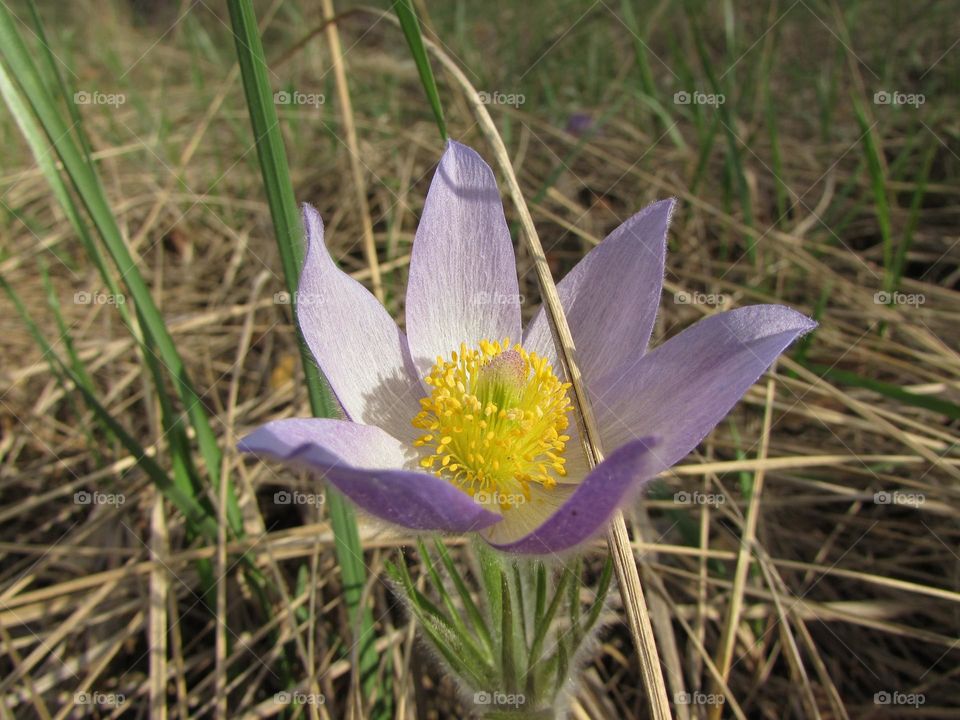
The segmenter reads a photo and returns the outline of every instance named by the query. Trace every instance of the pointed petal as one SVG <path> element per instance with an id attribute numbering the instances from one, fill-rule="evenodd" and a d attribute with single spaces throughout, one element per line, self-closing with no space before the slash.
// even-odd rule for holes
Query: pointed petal
<path id="1" fill-rule="evenodd" d="M 652 204 L 623 223 L 582 259 L 558 285 L 558 290 L 576 348 L 577 363 L 586 381 L 599 379 L 624 363 L 635 360 L 646 352 L 660 300 L 664 269 L 667 231 L 675 200 L 671 199 Z M 526 329 L 523 346 L 548 358 L 555 368 L 559 366 L 545 310 L 542 306 Z"/>
<path id="2" fill-rule="evenodd" d="M 657 440 L 650 437 L 634 441 L 618 449 L 591 471 L 562 504 L 534 530 L 521 537 L 505 541 L 497 525 L 484 533 L 490 543 L 501 551 L 524 554 L 546 554 L 562 552 L 581 544 L 603 531 L 615 511 L 656 474 L 652 469 L 657 462 L 653 455 L 656 450 Z M 507 512 L 523 512 L 527 510 L 523 505 Z M 514 521 L 514 527 L 521 527 L 521 523 Z"/>
<path id="3" fill-rule="evenodd" d="M 479 530 L 499 521 L 499 516 L 484 509 L 451 484 L 432 475 L 405 469 L 416 459 L 412 450 L 379 428 L 340 420 L 311 418 L 280 420 L 261 426 L 238 444 L 240 450 L 294 464 L 323 474 L 326 479 L 360 508 L 384 521 L 416 530 L 454 532 L 458 533 Z"/>
<path id="4" fill-rule="evenodd" d="M 413 438 L 417 433 L 409 423 L 419 410 L 418 398 L 422 395 L 421 385 L 415 376 L 404 336 L 384 308 L 364 286 L 337 268 L 325 247 L 322 219 L 315 209 L 305 204 L 303 211 L 307 234 L 307 253 L 299 283 L 297 311 L 301 331 L 315 359 L 350 419 L 366 424 L 379 426 L 404 439 Z"/>
<path id="5" fill-rule="evenodd" d="M 476 152 L 456 142 L 450 142 L 433 178 L 413 244 L 406 302 L 406 324 L 410 350 L 422 379 L 439 356 L 447 357 L 464 342 L 470 347 L 478 347 L 480 339 L 498 340 L 508 336 L 513 343 L 521 340 L 520 305 L 514 252 L 493 173 Z"/>
<path id="6" fill-rule="evenodd" d="M 657 459 L 656 473 L 673 465 L 693 450 L 792 341 L 815 327 L 816 323 L 790 308 L 774 305 L 762 305 L 736 309 L 706 318 L 663 344 L 636 362 L 627 364 L 590 387 L 590 394 L 605 448 L 613 448 L 654 431 L 663 439 L 653 453 Z"/>

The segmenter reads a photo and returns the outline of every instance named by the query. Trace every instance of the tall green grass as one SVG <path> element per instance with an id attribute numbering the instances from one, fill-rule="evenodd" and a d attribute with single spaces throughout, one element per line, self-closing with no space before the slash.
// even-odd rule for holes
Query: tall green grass
<path id="1" fill-rule="evenodd" d="M 130 300 L 113 304 L 136 345 L 160 411 L 168 468 L 129 433 L 100 401 L 92 380 L 74 350 L 57 304 L 51 304 L 68 357 L 61 356 L 10 284 L 0 277 L 1 284 L 68 396 L 79 396 L 84 407 L 94 416 L 104 431 L 88 437 L 95 454 L 97 442 L 115 441 L 128 452 L 151 481 L 184 517 L 190 538 L 217 539 L 217 515 L 214 504 L 222 482 L 226 484 L 228 537 L 241 538 L 244 534 L 241 512 L 231 480 L 220 475 L 223 453 L 213 428 L 213 421 L 156 304 L 139 265 L 125 241 L 103 188 L 71 89 L 58 70 L 39 15 L 31 1 L 32 31 L 23 27 L 7 5 L 0 6 L 0 90 L 43 175 L 110 295 Z M 300 222 L 272 101 L 263 71 L 263 56 L 250 3 L 230 3 L 239 52 L 264 181 L 289 289 L 293 298 L 303 254 Z M 375 690 L 377 662 L 370 609 L 359 606 L 367 575 L 352 508 L 331 492 L 328 504 L 344 579 L 345 599 L 355 617 L 365 691 Z M 312 407 L 317 415 L 332 416 L 337 408 L 304 347 L 304 364 Z M 266 613 L 271 606 L 262 595 L 263 579 L 251 564 L 244 562 Z M 209 563 L 203 562 L 200 569 L 208 590 L 215 584 Z"/>
<path id="2" fill-rule="evenodd" d="M 269 83 L 266 60 L 251 0 L 229 0 L 228 5 L 245 94 L 266 196 L 269 204 L 277 243 L 294 314 L 297 310 L 299 275 L 304 256 L 303 228 L 294 195 L 294 191 L 274 100 L 274 92 Z M 367 573 L 353 509 L 338 492 L 327 487 L 327 505 L 334 533 L 336 552 L 343 578 L 344 597 L 356 636 L 362 686 L 366 697 L 378 696 L 381 704 L 389 700 L 378 691 L 378 658 L 375 646 L 374 624 L 371 609 L 362 602 Z M 316 366 L 304 341 L 300 338 L 300 351 L 312 411 L 316 417 L 337 417 L 337 407 Z"/>

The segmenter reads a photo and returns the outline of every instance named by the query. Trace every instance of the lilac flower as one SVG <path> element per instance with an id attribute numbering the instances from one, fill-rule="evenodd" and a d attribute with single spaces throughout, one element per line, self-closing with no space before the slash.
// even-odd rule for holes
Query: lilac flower
<path id="1" fill-rule="evenodd" d="M 594 128 L 595 120 L 589 113 L 577 112 L 570 115 L 567 121 L 565 130 L 572 135 L 579 137 L 584 135 Z"/>
<path id="2" fill-rule="evenodd" d="M 816 324 L 789 308 L 773 305 L 740 308 L 709 317 L 646 353 L 661 293 L 667 229 L 675 201 L 659 201 L 629 219 L 586 256 L 557 286 L 577 349 L 577 360 L 592 402 L 607 459 L 590 472 L 572 420 L 568 384 L 563 381 L 543 308 L 523 331 L 514 253 L 493 173 L 475 151 L 451 141 L 433 178 L 413 245 L 406 301 L 406 336 L 364 286 L 337 269 L 324 246 L 322 221 L 314 208 L 303 208 L 309 247 L 300 280 L 298 319 L 304 338 L 349 419 L 284 419 L 264 425 L 242 440 L 239 449 L 314 469 L 366 512 L 382 520 L 419 531 L 479 532 L 491 545 L 510 552 L 543 554 L 568 549 L 598 534 L 618 507 L 646 482 L 684 457 L 706 436 L 787 345 Z"/>

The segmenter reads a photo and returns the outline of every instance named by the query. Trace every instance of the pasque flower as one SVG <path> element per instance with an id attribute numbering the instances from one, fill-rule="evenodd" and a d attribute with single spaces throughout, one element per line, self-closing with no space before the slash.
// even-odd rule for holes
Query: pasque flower
<path id="1" fill-rule="evenodd" d="M 657 201 L 619 226 L 557 285 L 577 350 L 576 357 L 595 413 L 606 460 L 590 471 L 577 437 L 568 385 L 561 376 L 556 352 L 542 307 L 523 331 L 514 252 L 493 173 L 474 150 L 451 141 L 433 178 L 413 245 L 405 307 L 406 335 L 363 286 L 338 269 L 324 246 L 322 219 L 312 207 L 303 208 L 308 246 L 299 286 L 298 322 L 304 338 L 348 419 L 285 419 L 267 423 L 243 439 L 239 449 L 316 470 L 370 516 L 418 531 L 479 532 L 491 545 L 510 552 L 544 554 L 572 548 L 600 532 L 616 509 L 647 481 L 688 455 L 787 346 L 816 324 L 790 308 L 774 305 L 751 306 L 711 315 L 647 353 L 662 287 L 667 229 L 675 201 Z"/>

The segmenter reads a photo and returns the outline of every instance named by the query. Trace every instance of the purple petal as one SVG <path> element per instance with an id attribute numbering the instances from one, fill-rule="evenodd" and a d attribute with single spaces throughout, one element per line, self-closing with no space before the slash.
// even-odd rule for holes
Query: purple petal
<path id="1" fill-rule="evenodd" d="M 416 457 L 414 451 L 379 428 L 340 420 L 311 418 L 280 420 L 261 426 L 237 445 L 241 451 L 269 457 L 323 473 L 326 479 L 362 509 L 382 520 L 411 529 L 462 533 L 482 529 L 500 520 L 500 516 L 486 510 L 448 482 L 429 474 L 407 470 Z"/>
<path id="2" fill-rule="evenodd" d="M 673 465 L 693 450 L 792 341 L 815 327 L 816 323 L 790 308 L 774 305 L 758 305 L 717 314 L 700 321 L 635 362 L 626 364 L 589 388 L 605 449 L 612 448 L 654 432 L 663 439 L 653 452 L 657 460 L 656 473 Z"/>
<path id="3" fill-rule="evenodd" d="M 419 410 L 418 398 L 422 395 L 422 389 L 415 375 L 403 334 L 382 306 L 364 286 L 337 268 L 325 247 L 322 219 L 315 209 L 305 204 L 303 211 L 308 247 L 299 285 L 297 313 L 301 331 L 315 359 L 350 419 L 367 424 L 379 426 L 403 439 L 412 438 L 417 434 L 410 423 Z"/>
<path id="4" fill-rule="evenodd" d="M 589 473 L 567 500 L 534 531 L 514 541 L 505 543 L 490 542 L 493 546 L 503 551 L 524 554 L 547 554 L 565 551 L 590 539 L 603 530 L 614 513 L 631 495 L 656 474 L 654 468 L 657 462 L 653 455 L 659 440 L 653 438 L 644 438 L 620 447 Z M 523 512 L 523 505 L 507 512 Z"/>
<path id="5" fill-rule="evenodd" d="M 476 152 L 456 142 L 450 142 L 440 162 L 428 193 L 412 250 L 406 302 L 406 325 L 411 353 L 422 377 L 426 375 L 438 356 L 447 357 L 463 343 L 475 348 L 482 339 L 498 340 L 509 336 L 514 343 L 521 340 L 520 305 L 514 252 L 493 173 Z"/>
<path id="6" fill-rule="evenodd" d="M 672 199 L 652 204 L 623 223 L 584 257 L 558 285 L 558 290 L 576 348 L 578 365 L 586 381 L 599 379 L 625 362 L 632 361 L 646 352 L 660 300 L 664 269 L 667 229 L 676 201 Z M 525 347 L 549 358 L 555 368 L 559 366 L 544 308 L 540 308 L 527 328 L 524 340 Z"/>

